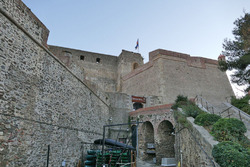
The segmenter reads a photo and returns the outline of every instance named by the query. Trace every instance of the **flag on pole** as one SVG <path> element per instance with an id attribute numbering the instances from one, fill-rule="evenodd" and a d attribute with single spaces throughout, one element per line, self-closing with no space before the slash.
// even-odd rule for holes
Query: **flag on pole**
<path id="1" fill-rule="evenodd" d="M 140 48 L 139 47 L 139 39 L 137 39 L 137 42 L 135 48 L 136 49 Z"/>

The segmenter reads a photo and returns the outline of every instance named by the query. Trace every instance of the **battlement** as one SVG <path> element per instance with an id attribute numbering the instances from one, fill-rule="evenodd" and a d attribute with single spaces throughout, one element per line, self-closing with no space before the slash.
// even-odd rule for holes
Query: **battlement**
<path id="1" fill-rule="evenodd" d="M 196 67 L 201 68 L 206 68 L 206 64 L 215 65 L 217 66 L 218 65 L 218 61 L 216 60 L 200 57 L 192 57 L 188 54 L 181 53 L 177 52 L 160 49 L 158 49 L 149 53 L 149 60 L 152 61 L 157 58 L 160 57 L 164 58 L 168 58 L 172 60 L 180 61 L 184 61 L 187 62 L 188 66 Z"/>

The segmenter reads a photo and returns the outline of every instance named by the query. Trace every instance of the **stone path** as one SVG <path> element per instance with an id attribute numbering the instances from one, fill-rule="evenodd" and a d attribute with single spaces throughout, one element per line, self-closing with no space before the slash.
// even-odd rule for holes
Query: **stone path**
<path id="1" fill-rule="evenodd" d="M 137 167 L 161 167 L 158 165 L 156 165 L 152 162 L 146 162 L 139 159 L 137 159 Z"/>

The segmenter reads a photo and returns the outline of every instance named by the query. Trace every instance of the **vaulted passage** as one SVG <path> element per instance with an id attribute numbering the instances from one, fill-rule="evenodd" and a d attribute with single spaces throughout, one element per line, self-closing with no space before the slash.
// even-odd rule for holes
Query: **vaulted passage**
<path id="1" fill-rule="evenodd" d="M 141 155 L 143 160 L 153 160 L 154 156 L 155 158 L 154 140 L 154 132 L 153 125 L 148 121 L 147 121 L 142 124 L 139 139 L 139 148 L 141 151 Z"/>
<path id="2" fill-rule="evenodd" d="M 157 131 L 157 140 L 158 138 L 156 145 L 156 153 L 157 161 L 160 162 L 161 158 L 173 158 L 175 157 L 175 153 L 174 148 L 175 138 L 173 134 L 172 134 L 174 131 L 172 123 L 166 120 L 163 120 L 159 125 Z"/>

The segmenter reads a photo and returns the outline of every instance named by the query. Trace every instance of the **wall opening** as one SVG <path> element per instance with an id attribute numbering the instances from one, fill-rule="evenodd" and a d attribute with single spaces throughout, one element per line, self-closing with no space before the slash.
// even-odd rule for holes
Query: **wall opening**
<path id="1" fill-rule="evenodd" d="M 100 58 L 96 58 L 96 63 L 100 63 L 101 61 L 101 59 Z"/>
<path id="2" fill-rule="evenodd" d="M 174 146 L 175 140 L 175 136 L 173 135 L 174 129 L 172 123 L 166 120 L 164 120 L 159 124 L 157 132 L 158 139 L 156 145 L 156 158 L 158 163 L 161 162 L 161 158 L 174 158 L 175 156 Z"/>
<path id="3" fill-rule="evenodd" d="M 142 124 L 139 134 L 140 134 L 139 139 L 140 139 L 139 143 L 140 155 L 142 158 L 142 160 L 153 160 L 153 159 L 155 156 L 155 151 L 154 134 L 154 129 L 152 123 L 148 121 L 147 121 Z"/>
<path id="4" fill-rule="evenodd" d="M 139 64 L 138 63 L 134 63 L 133 66 L 133 70 L 139 67 Z"/>
<path id="5" fill-rule="evenodd" d="M 136 125 L 133 125 L 131 128 L 132 136 L 131 134 L 132 145 L 135 149 L 137 145 L 137 138 Z"/>
<path id="6" fill-rule="evenodd" d="M 80 56 L 80 60 L 84 60 L 85 57 L 82 55 Z"/>
<path id="7" fill-rule="evenodd" d="M 138 102 L 135 102 L 133 105 L 133 110 L 137 110 L 138 109 L 143 108 L 143 104 Z"/>

